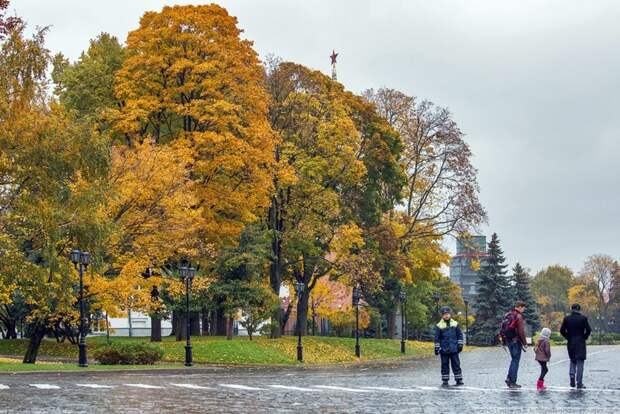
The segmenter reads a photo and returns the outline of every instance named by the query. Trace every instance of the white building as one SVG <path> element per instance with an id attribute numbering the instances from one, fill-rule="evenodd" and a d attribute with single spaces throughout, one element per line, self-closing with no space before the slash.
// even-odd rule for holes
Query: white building
<path id="1" fill-rule="evenodd" d="M 126 316 L 120 317 L 109 317 L 107 320 L 110 330 L 110 336 L 139 337 L 150 337 L 151 333 L 151 318 L 144 314 L 137 312 L 127 312 Z M 107 335 L 106 323 L 106 319 L 100 319 L 92 323 L 90 335 Z M 170 318 L 161 320 L 162 336 L 166 336 L 170 334 L 172 330 L 172 326 Z"/>

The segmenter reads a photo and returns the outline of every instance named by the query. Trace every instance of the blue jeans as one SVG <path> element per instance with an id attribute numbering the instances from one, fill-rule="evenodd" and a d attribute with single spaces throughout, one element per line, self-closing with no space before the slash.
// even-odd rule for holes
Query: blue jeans
<path id="1" fill-rule="evenodd" d="M 508 345 L 509 353 L 510 351 L 511 361 L 508 372 L 507 379 L 512 383 L 517 383 L 517 377 L 522 350 L 521 342 L 510 341 Z"/>
<path id="2" fill-rule="evenodd" d="M 569 373 L 570 378 L 576 379 L 577 385 L 583 385 L 584 360 L 571 360 L 570 362 Z"/>

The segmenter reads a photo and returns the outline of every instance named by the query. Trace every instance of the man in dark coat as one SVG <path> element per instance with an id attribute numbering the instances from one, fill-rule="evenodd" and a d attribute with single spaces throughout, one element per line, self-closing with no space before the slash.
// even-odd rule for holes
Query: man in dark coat
<path id="1" fill-rule="evenodd" d="M 573 304 L 571 308 L 571 314 L 565 317 L 561 326 L 560 332 L 563 337 L 567 339 L 567 346 L 570 362 L 570 368 L 569 372 L 570 380 L 570 386 L 584 389 L 583 378 L 584 362 L 586 359 L 586 342 L 591 333 L 591 329 L 587 317 L 581 314 L 581 308 L 579 304 Z"/>
<path id="2" fill-rule="evenodd" d="M 459 354 L 463 348 L 463 334 L 457 322 L 451 318 L 451 311 L 449 307 L 443 307 L 439 310 L 443 318 L 437 324 L 434 329 L 434 334 L 435 354 L 441 356 L 441 364 L 442 386 L 449 386 L 450 370 L 451 365 L 457 387 L 463 385 L 462 374 L 460 363 Z"/>

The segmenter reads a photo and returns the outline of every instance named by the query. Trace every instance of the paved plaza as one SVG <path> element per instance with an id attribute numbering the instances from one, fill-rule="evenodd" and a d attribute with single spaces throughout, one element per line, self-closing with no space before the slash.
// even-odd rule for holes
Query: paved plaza
<path id="1" fill-rule="evenodd" d="M 555 347 L 547 382 L 549 390 L 537 393 L 534 386 L 538 371 L 531 350 L 524 354 L 519 377 L 523 390 L 507 390 L 503 383 L 509 356 L 500 348 L 474 350 L 462 354 L 466 387 L 439 388 L 440 379 L 438 360 L 434 358 L 399 363 L 392 366 L 366 366 L 327 368 L 215 368 L 157 372 L 38 373 L 0 374 L 0 412 L 106 413 L 111 412 L 184 412 L 188 413 L 209 412 L 295 413 L 304 412 L 339 413 L 345 412 L 364 413 L 394 412 L 411 413 L 527 412 L 562 413 L 601 413 L 615 411 L 620 404 L 620 346 L 591 346 L 584 382 L 589 387 L 585 390 L 573 390 L 568 387 L 568 362 L 564 347 Z"/>

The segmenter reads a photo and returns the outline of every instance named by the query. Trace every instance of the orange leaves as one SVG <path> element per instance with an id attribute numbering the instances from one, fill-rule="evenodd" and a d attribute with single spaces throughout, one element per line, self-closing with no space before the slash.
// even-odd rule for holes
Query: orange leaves
<path id="1" fill-rule="evenodd" d="M 151 258 L 155 263 L 159 263 L 171 256 L 172 251 L 192 256 L 196 247 L 196 227 L 201 225 L 200 211 L 195 208 L 198 202 L 191 191 L 191 184 L 186 166 L 188 162 L 188 154 L 187 149 L 167 146 L 156 146 L 149 143 L 139 144 L 132 148 L 116 148 L 113 154 L 113 164 L 110 180 L 113 185 L 113 190 L 109 195 L 108 207 L 110 216 L 117 228 L 112 245 L 113 253 L 119 258 L 124 255 Z"/>
<path id="2" fill-rule="evenodd" d="M 239 39 L 240 30 L 236 26 L 236 20 L 218 5 L 165 7 L 160 13 L 146 13 L 141 20 L 140 28 L 130 33 L 127 40 L 127 58 L 117 76 L 116 95 L 126 104 L 118 114 L 116 128 L 134 142 L 152 140 L 159 145 L 168 144 L 187 150 L 187 166 L 191 183 L 190 188 L 203 219 L 200 231 L 202 237 L 212 242 L 230 242 L 241 230 L 244 224 L 256 219 L 256 212 L 267 205 L 271 187 L 269 174 L 273 160 L 273 134 L 267 121 L 267 95 L 263 85 L 263 74 L 257 57 L 250 43 Z"/>

